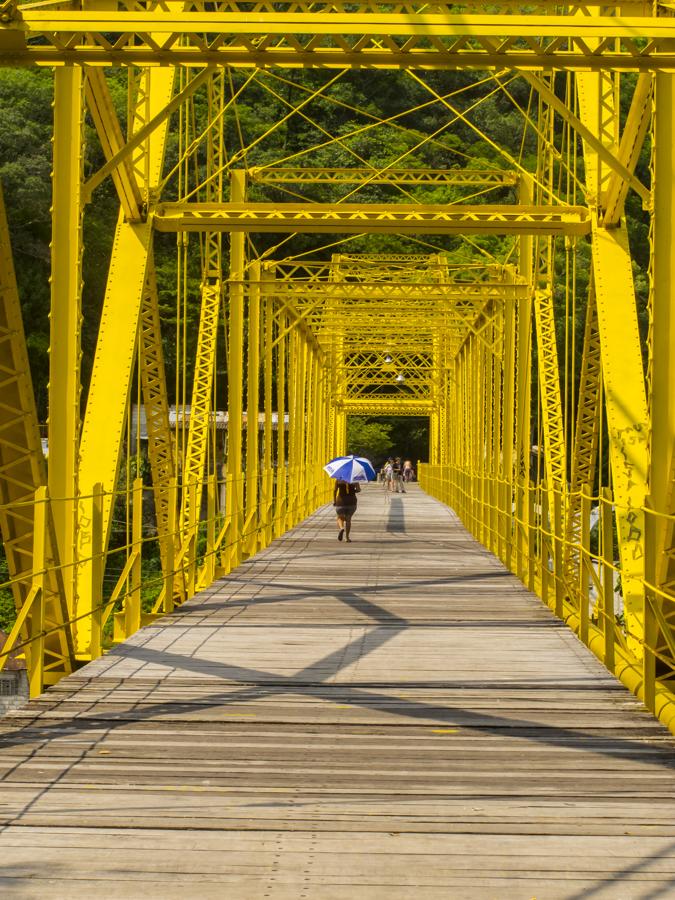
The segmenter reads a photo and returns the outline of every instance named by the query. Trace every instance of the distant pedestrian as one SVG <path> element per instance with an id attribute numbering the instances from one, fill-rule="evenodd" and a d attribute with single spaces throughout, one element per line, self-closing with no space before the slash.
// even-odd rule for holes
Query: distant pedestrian
<path id="1" fill-rule="evenodd" d="M 384 480 L 387 491 L 394 491 L 394 460 L 390 457 L 385 464 L 384 469 Z"/>
<path id="2" fill-rule="evenodd" d="M 414 478 L 414 471 L 411 460 L 404 461 L 402 470 L 403 474 L 403 482 L 407 483 L 411 482 Z"/>
<path id="3" fill-rule="evenodd" d="M 338 533 L 337 537 L 338 541 L 342 541 L 344 536 L 347 542 L 351 542 L 350 535 L 352 517 L 357 507 L 357 495 L 360 491 L 360 487 L 358 483 L 351 483 L 337 479 L 334 489 L 333 498 L 333 504 L 336 510 Z"/>
<path id="4" fill-rule="evenodd" d="M 400 457 L 396 457 L 393 466 L 395 492 L 405 492 L 405 489 L 403 485 L 403 471 Z"/>

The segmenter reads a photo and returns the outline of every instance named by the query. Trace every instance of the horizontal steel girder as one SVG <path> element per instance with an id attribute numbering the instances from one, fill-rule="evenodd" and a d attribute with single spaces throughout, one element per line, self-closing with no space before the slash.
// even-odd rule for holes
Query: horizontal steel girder
<path id="1" fill-rule="evenodd" d="M 279 281 L 264 281 L 260 283 L 262 293 L 282 299 L 293 298 L 301 302 L 314 298 L 350 301 L 363 301 L 349 309 L 362 309 L 365 301 L 375 312 L 386 300 L 409 302 L 425 301 L 431 304 L 430 310 L 436 309 L 435 303 L 446 302 L 452 304 L 445 309 L 452 310 L 459 300 L 473 308 L 474 303 L 492 299 L 498 301 L 524 299 L 531 294 L 532 289 L 530 285 L 499 282 L 476 282 L 466 283 L 450 282 L 446 284 L 411 282 L 336 282 L 323 281 L 311 282 Z M 317 314 L 323 312 L 323 307 L 317 306 Z"/>
<path id="2" fill-rule="evenodd" d="M 299 203 L 278 204 L 268 203 L 176 203 L 162 205 L 157 208 L 154 219 L 156 229 L 164 232 L 195 232 L 208 231 L 292 233 L 299 232 L 340 233 L 451 234 L 505 234 L 584 235 L 590 231 L 589 211 L 582 206 L 446 205 L 400 204 L 378 205 Z"/>
<path id="3" fill-rule="evenodd" d="M 401 169 L 389 168 L 379 171 L 375 168 L 289 168 L 250 168 L 247 175 L 251 181 L 262 184 L 314 184 L 435 185 L 439 184 L 456 186 L 479 187 L 491 186 L 498 187 L 517 185 L 520 175 L 514 171 L 483 170 L 423 169 Z"/>
<path id="4" fill-rule="evenodd" d="M 191 11 L 88 11 L 29 9 L 7 9 L 8 23 L 0 26 L 0 63 L 7 65 L 51 65 L 71 63 L 107 65 L 228 65 L 244 67 L 284 66 L 415 68 L 421 69 L 498 68 L 593 70 L 675 70 L 675 22 L 672 18 L 562 15 L 404 14 L 379 13 L 306 13 Z"/>
<path id="5" fill-rule="evenodd" d="M 378 399 L 368 398 L 346 399 L 339 405 L 345 413 L 354 415 L 395 416 L 425 416 L 431 413 L 434 405 L 432 400 L 427 400 L 396 395 L 391 395 Z"/>

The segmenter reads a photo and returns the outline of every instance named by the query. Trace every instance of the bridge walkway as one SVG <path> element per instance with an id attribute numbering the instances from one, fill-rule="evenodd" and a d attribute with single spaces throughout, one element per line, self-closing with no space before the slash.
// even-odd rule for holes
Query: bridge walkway
<path id="1" fill-rule="evenodd" d="M 153 624 L 0 723 L 0 892 L 11 898 L 184 898 L 386 900 L 441 898 L 655 898 L 675 895 L 675 743 L 671 737 L 546 608 L 466 532 L 451 511 L 416 488 L 387 500 L 377 485 L 362 494 L 351 544 L 337 543 L 331 509 L 321 510 L 172 615 Z"/>

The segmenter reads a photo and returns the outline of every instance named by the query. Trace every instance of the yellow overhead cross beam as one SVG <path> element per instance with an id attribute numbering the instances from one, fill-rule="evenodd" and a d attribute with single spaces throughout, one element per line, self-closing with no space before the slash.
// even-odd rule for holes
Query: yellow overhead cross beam
<path id="1" fill-rule="evenodd" d="M 184 13 L 159 8 L 143 11 L 107 11 L 9 7 L 5 13 L 6 23 L 0 26 L 0 60 L 10 65 L 86 63 L 92 65 L 205 65 L 305 67 L 462 68 L 506 68 L 576 70 L 675 70 L 674 20 L 649 16 L 512 15 L 458 14 L 454 10 L 444 14 L 370 12 L 252 12 L 248 4 L 231 13 L 198 8 Z"/>
<path id="2" fill-rule="evenodd" d="M 164 203 L 155 210 L 154 223 L 158 231 L 169 232 L 219 231 L 284 233 L 289 232 L 428 234 L 511 234 L 584 235 L 590 231 L 589 210 L 580 206 L 445 205 L 419 204 L 381 204 L 261 203 L 195 203 Z"/>
<path id="3" fill-rule="evenodd" d="M 499 187 L 517 185 L 520 176 L 517 172 L 502 170 L 386 168 L 379 172 L 376 168 L 353 167 L 349 168 L 313 168 L 255 167 L 248 170 L 249 179 L 254 182 L 267 185 L 284 184 L 361 184 L 365 182 L 378 185 L 394 184 L 417 185 L 444 185 L 478 187 L 492 186 Z"/>

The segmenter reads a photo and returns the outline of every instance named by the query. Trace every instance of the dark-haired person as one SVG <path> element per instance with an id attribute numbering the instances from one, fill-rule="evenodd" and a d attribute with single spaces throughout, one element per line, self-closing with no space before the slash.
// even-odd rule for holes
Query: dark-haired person
<path id="1" fill-rule="evenodd" d="M 400 457 L 395 457 L 393 468 L 394 478 L 394 488 L 396 493 L 400 492 L 405 493 L 403 478 L 403 471 Z"/>
<path id="2" fill-rule="evenodd" d="M 360 491 L 360 487 L 358 483 L 351 483 L 337 479 L 335 486 L 333 496 L 333 504 L 335 508 L 337 517 L 338 536 L 338 541 L 342 541 L 344 536 L 347 542 L 351 542 L 350 536 L 351 528 L 351 519 L 357 507 L 357 495 Z"/>

